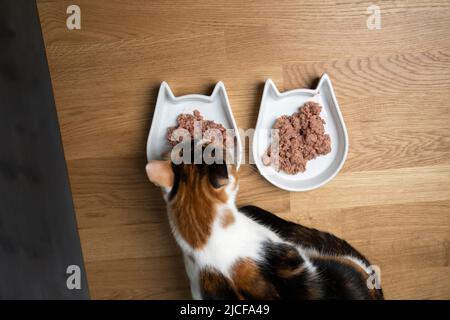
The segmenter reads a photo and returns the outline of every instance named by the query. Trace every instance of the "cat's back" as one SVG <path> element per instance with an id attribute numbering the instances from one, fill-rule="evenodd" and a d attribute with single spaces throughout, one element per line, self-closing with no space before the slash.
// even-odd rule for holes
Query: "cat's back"
<path id="1" fill-rule="evenodd" d="M 368 274 L 365 268 L 368 264 L 367 260 L 346 242 L 330 234 L 307 228 L 284 220 L 262 209 L 253 206 L 240 208 L 234 216 L 235 220 L 225 228 L 221 225 L 215 225 L 210 240 L 199 257 L 201 264 L 198 278 L 201 298 L 216 299 L 224 298 L 249 299 L 373 299 L 382 298 L 381 290 L 370 290 L 367 285 Z"/>
<path id="2" fill-rule="evenodd" d="M 261 251 L 262 259 L 260 263 L 260 269 L 264 275 L 275 287 L 281 298 L 296 299 L 383 299 L 382 289 L 374 288 L 372 279 L 374 275 L 369 261 L 360 253 L 344 240 L 329 233 L 305 227 L 295 223 L 287 221 L 263 209 L 253 206 L 248 206 L 239 209 L 240 212 L 257 223 L 275 232 L 282 242 L 267 241 Z"/>

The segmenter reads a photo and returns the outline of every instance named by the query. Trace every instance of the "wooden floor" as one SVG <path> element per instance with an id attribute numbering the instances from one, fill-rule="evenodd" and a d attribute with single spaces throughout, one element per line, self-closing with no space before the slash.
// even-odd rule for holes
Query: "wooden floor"
<path id="1" fill-rule="evenodd" d="M 182 1 L 106 0 L 102 1 L 82 0 L 76 1 L 81 8 L 82 30 L 69 31 L 66 27 L 66 8 L 72 1 L 40 0 L 38 4 L 46 46 L 92 299 L 153 299 L 190 298 L 179 250 L 171 236 L 160 192 L 148 183 L 145 174 L 145 145 L 160 81 L 168 81 L 176 95 L 191 93 L 209 93 L 216 81 L 224 80 L 239 128 L 250 128 L 255 126 L 264 80 L 270 76 L 281 90 L 311 86 L 323 72 L 330 73 L 349 133 L 350 149 L 346 163 L 336 178 L 318 190 L 302 193 L 290 193 L 277 189 L 263 179 L 253 166 L 243 166 L 239 204 L 254 204 L 273 211 L 283 217 L 310 226 L 330 231 L 348 240 L 380 267 L 385 296 L 390 299 L 450 299 L 449 241 L 450 231 L 450 1 L 381 1 L 381 30 L 368 30 L 366 9 L 369 3 L 350 1 L 256 1 Z"/>

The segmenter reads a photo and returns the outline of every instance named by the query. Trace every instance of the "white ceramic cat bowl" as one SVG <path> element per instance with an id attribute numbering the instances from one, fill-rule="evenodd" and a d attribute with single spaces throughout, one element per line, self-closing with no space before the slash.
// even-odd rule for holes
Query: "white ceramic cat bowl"
<path id="1" fill-rule="evenodd" d="M 161 159 L 163 154 L 171 150 L 171 147 L 167 141 L 167 129 L 177 124 L 177 116 L 182 113 L 188 113 L 192 114 L 194 110 L 198 110 L 204 118 L 221 124 L 227 129 L 235 129 L 235 158 L 238 169 L 242 160 L 242 146 L 240 137 L 227 95 L 225 87 L 222 82 L 218 82 L 210 96 L 197 94 L 192 94 L 176 97 L 174 95 L 166 82 L 162 82 L 159 91 L 147 143 L 147 160 Z"/>
<path id="2" fill-rule="evenodd" d="M 252 148 L 252 157 L 260 173 L 270 182 L 277 187 L 290 191 L 308 191 L 319 187 L 330 181 L 339 171 L 345 162 L 349 145 L 347 132 L 343 118 L 337 102 L 331 82 L 326 73 L 321 78 L 316 89 L 297 89 L 280 93 L 270 78 L 266 81 L 258 117 Z M 331 152 L 308 162 L 306 166 L 306 172 L 290 175 L 282 171 L 277 171 L 271 166 L 265 166 L 262 162 L 262 157 L 270 145 L 270 130 L 278 117 L 282 115 L 291 115 L 307 101 L 313 101 L 318 103 L 322 106 L 321 117 L 326 121 L 325 132 L 329 134 L 331 141 Z"/>

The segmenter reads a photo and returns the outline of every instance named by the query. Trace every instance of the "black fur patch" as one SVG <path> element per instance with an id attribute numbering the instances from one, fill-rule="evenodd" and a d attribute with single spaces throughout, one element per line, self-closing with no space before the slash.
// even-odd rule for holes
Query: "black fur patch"
<path id="1" fill-rule="evenodd" d="M 369 264 L 366 258 L 345 241 L 329 233 L 320 231 L 312 228 L 308 228 L 298 224 L 291 222 L 285 220 L 265 210 L 255 206 L 246 206 L 238 209 L 243 213 L 250 218 L 268 227 L 272 230 L 277 232 L 280 237 L 287 241 L 300 244 L 304 247 L 309 248 L 313 248 L 322 253 L 327 254 L 351 255 Z"/>
<path id="2" fill-rule="evenodd" d="M 181 179 L 183 174 L 182 169 L 179 165 L 174 165 L 172 162 L 172 169 L 174 173 L 174 183 L 172 188 L 169 193 L 168 197 L 169 201 L 173 199 L 175 196 L 177 194 L 180 182 Z"/>
<path id="3" fill-rule="evenodd" d="M 215 188 L 219 188 L 223 186 L 221 182 L 221 181 L 228 180 L 228 170 L 227 166 L 224 162 L 223 164 L 212 164 L 207 166 L 208 173 L 208 178 L 210 182 L 213 186 Z"/>
<path id="4" fill-rule="evenodd" d="M 315 258 L 311 258 L 311 261 L 317 269 L 317 273 L 320 275 L 322 291 L 325 299 L 338 299 L 359 300 L 382 299 L 382 294 L 381 290 L 378 292 L 369 290 L 367 286 L 367 277 L 350 265 L 331 259 L 317 257 Z M 372 292 L 376 295 L 371 295 Z"/>
<path id="5" fill-rule="evenodd" d="M 298 253 L 294 255 L 295 248 L 289 245 L 266 242 L 263 253 L 264 259 L 260 266 L 265 274 L 275 286 L 281 298 L 286 299 L 383 299 L 382 290 L 369 290 L 366 284 L 367 276 L 350 263 L 333 258 L 332 257 L 349 255 L 357 258 L 370 265 L 367 259 L 345 241 L 331 234 L 302 226 L 282 219 L 269 212 L 254 206 L 247 206 L 239 209 L 243 213 L 250 218 L 270 228 L 286 241 L 298 244 L 305 248 L 312 248 L 324 255 L 309 259 L 318 270 L 314 275 L 306 269 L 302 272 L 292 273 L 291 277 L 284 278 L 280 271 L 303 265 L 303 259 Z"/>
<path id="6" fill-rule="evenodd" d="M 304 261 L 295 247 L 285 244 L 276 244 L 272 242 L 266 242 L 263 247 L 263 255 L 264 259 L 260 263 L 260 267 L 264 275 L 275 287 L 281 299 L 293 299 L 297 300 L 312 299 L 320 299 L 318 288 L 319 284 L 304 267 Z"/>

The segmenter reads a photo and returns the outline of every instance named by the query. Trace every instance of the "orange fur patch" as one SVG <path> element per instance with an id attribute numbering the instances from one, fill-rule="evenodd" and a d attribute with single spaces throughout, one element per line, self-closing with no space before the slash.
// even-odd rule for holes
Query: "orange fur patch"
<path id="1" fill-rule="evenodd" d="M 207 176 L 202 176 L 196 171 L 197 167 L 190 165 L 183 165 L 184 181 L 180 181 L 176 195 L 173 201 L 169 205 L 169 214 L 171 214 L 179 233 L 187 243 L 196 249 L 200 249 L 206 244 L 211 232 L 213 222 L 216 217 L 216 212 L 219 205 L 227 202 L 228 196 L 224 188 L 215 189 L 209 181 Z"/>
<path id="2" fill-rule="evenodd" d="M 293 268 L 284 268 L 277 270 L 278 275 L 283 278 L 290 278 L 298 275 L 306 271 L 306 269 L 303 264 Z"/>
<path id="3" fill-rule="evenodd" d="M 233 285 L 230 280 L 221 273 L 213 269 L 205 269 L 200 271 L 199 278 L 199 282 L 202 293 L 202 295 L 206 295 L 205 299 L 212 298 L 221 298 L 219 299 L 228 298 L 236 298 L 236 294 Z"/>
<path id="4" fill-rule="evenodd" d="M 221 218 L 221 226 L 224 228 L 226 228 L 235 222 L 235 219 L 233 213 L 230 211 L 228 210 L 224 212 Z"/>
<path id="5" fill-rule="evenodd" d="M 232 279 L 237 292 L 241 298 L 262 299 L 277 299 L 279 296 L 273 284 L 267 281 L 256 263 L 252 259 L 247 258 L 237 261 L 232 268 Z"/>

